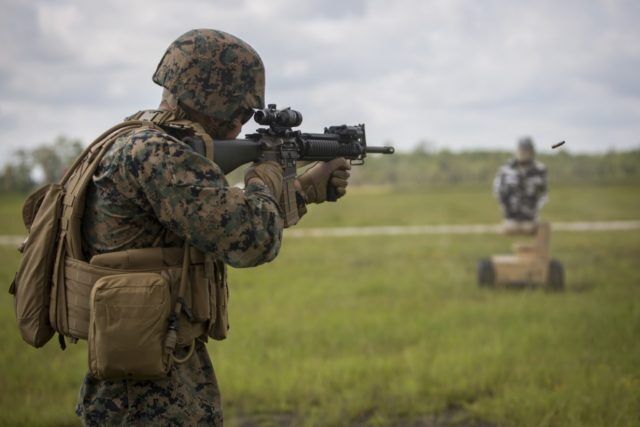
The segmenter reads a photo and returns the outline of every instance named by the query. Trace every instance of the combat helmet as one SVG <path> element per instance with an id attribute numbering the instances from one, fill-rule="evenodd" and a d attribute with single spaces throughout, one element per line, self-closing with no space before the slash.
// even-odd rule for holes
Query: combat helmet
<path id="1" fill-rule="evenodd" d="M 180 103 L 196 111 L 219 120 L 226 121 L 233 119 L 238 114 L 245 114 L 248 109 L 264 108 L 265 72 L 262 60 L 252 47 L 240 39 L 230 34 L 220 31 L 208 29 L 194 29 L 178 37 L 168 48 L 158 65 L 153 77 L 154 82 L 170 91 Z"/>

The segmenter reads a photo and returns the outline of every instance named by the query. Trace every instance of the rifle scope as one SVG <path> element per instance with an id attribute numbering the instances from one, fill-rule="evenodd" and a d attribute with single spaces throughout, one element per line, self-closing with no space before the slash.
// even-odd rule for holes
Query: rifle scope
<path id="1" fill-rule="evenodd" d="M 302 114 L 298 111 L 288 108 L 281 110 L 276 110 L 276 104 L 269 104 L 267 109 L 257 110 L 254 115 L 254 119 L 258 124 L 263 125 L 282 127 L 295 127 L 300 125 L 303 119 Z"/>

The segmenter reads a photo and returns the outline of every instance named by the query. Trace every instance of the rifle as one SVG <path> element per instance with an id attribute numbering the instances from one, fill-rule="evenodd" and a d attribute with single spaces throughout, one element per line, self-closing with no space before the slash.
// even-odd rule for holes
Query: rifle
<path id="1" fill-rule="evenodd" d="M 259 110 L 254 113 L 254 119 L 258 124 L 269 127 L 257 129 L 256 133 L 246 135 L 246 139 L 224 140 L 214 140 L 214 161 L 226 174 L 247 163 L 257 161 L 273 160 L 281 164 L 284 170 L 283 207 L 285 214 L 285 226 L 294 225 L 299 220 L 295 194 L 294 181 L 296 177 L 296 166 L 298 161 L 328 161 L 341 157 L 349 160 L 352 165 L 362 165 L 367 154 L 373 153 L 384 154 L 393 154 L 395 150 L 393 146 L 366 146 L 365 124 L 351 126 L 343 125 L 326 127 L 323 133 L 305 133 L 291 129 L 302 124 L 302 113 L 289 108 L 278 110 L 275 104 L 270 104 L 267 109 Z M 337 201 L 336 189 L 330 184 L 327 188 L 327 201 Z"/>

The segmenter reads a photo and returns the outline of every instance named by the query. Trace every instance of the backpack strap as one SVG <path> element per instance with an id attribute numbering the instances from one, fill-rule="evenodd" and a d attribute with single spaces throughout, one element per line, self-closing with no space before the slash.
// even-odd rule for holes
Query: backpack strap
<path id="1" fill-rule="evenodd" d="M 65 241 L 66 255 L 76 259 L 83 259 L 81 231 L 81 222 L 84 212 L 84 207 L 86 188 L 91 181 L 94 173 L 101 160 L 112 145 L 119 137 L 128 132 L 144 126 L 155 127 L 151 122 L 136 120 L 123 122 L 109 129 L 88 146 L 69 169 L 62 182 L 65 188 L 59 233 L 60 239 Z"/>
<path id="2" fill-rule="evenodd" d="M 104 142 L 111 135 L 122 130 L 124 128 L 141 126 L 143 123 L 139 120 L 126 120 L 112 127 L 96 138 L 81 154 L 68 169 L 61 181 L 61 185 L 65 185 L 80 164 L 84 161 L 86 156 L 92 151 L 96 151 L 94 147 Z"/>
<path id="3" fill-rule="evenodd" d="M 126 121 L 132 121 L 137 120 L 147 122 L 151 122 L 156 124 L 160 124 L 174 120 L 183 118 L 177 114 L 173 111 L 165 110 L 143 110 L 139 111 L 131 116 L 126 118 Z"/>
<path id="4" fill-rule="evenodd" d="M 192 132 L 202 143 L 202 149 L 192 146 L 197 152 L 212 161 L 214 160 L 214 149 L 213 140 L 210 135 L 206 132 L 201 124 L 187 119 L 184 114 L 179 110 L 175 111 L 163 110 L 142 110 L 127 118 L 127 120 L 138 120 L 155 124 L 153 125 L 179 130 L 187 130 Z"/>
<path id="5" fill-rule="evenodd" d="M 165 123 L 163 125 L 171 128 L 182 129 L 190 129 L 203 144 L 203 148 L 200 150 L 195 150 L 211 161 L 214 161 L 214 147 L 213 140 L 209 134 L 204 129 L 201 124 L 185 119 L 180 120 L 176 120 Z"/>
<path id="6" fill-rule="evenodd" d="M 62 202 L 52 290 L 52 300 L 49 316 L 55 329 L 67 336 L 86 339 L 88 330 L 88 296 L 85 291 L 91 288 L 97 279 L 104 274 L 104 270 L 87 262 L 82 247 L 82 223 L 85 207 L 85 197 L 86 191 L 100 162 L 117 139 L 132 131 L 145 128 L 166 132 L 161 126 L 174 123 L 197 134 L 202 133 L 202 138 L 212 141 L 200 126 L 192 122 L 179 120 L 170 112 L 142 111 L 106 131 L 87 147 L 65 174 L 61 183 L 65 188 Z M 189 272 L 195 262 L 203 263 L 204 255 L 195 249 L 187 246 L 184 250 L 181 280 L 177 295 L 178 303 L 173 310 L 176 317 L 184 316 L 187 321 L 181 321 L 184 325 L 181 331 L 175 330 L 165 343 L 167 352 L 175 363 L 183 363 L 193 354 L 194 337 L 206 336 L 208 329 L 207 322 L 193 322 L 190 307 L 187 306 L 189 291 Z M 190 350 L 185 357 L 181 359 L 174 357 L 172 349 L 182 344 L 190 344 Z M 119 267 L 108 269 L 110 275 L 117 271 L 128 271 Z M 161 253 L 165 248 L 157 248 Z"/>

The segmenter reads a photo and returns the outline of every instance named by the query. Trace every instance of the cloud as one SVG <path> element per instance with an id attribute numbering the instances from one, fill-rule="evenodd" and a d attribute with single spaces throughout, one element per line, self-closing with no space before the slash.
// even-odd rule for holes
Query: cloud
<path id="1" fill-rule="evenodd" d="M 89 141 L 106 128 L 138 109 L 155 107 L 161 91 L 150 78 L 167 44 L 188 29 L 202 27 L 217 28 L 237 35 L 256 47 L 267 67 L 267 100 L 300 109 L 305 117 L 304 130 L 315 131 L 329 124 L 366 122 L 370 142 L 392 141 L 401 148 L 409 148 L 424 137 L 447 148 L 510 148 L 518 136 L 531 133 L 544 147 L 564 138 L 570 150 L 585 151 L 637 147 L 640 142 L 640 85 L 636 76 L 640 63 L 640 3 L 632 0 L 510 2 L 506 0 L 475 2 L 469 0 L 341 1 L 337 0 L 298 2 L 291 0 L 147 1 L 5 0 L 5 12 L 0 19 L 0 158 L 5 158 L 17 148 L 52 140 L 61 133 Z"/>

